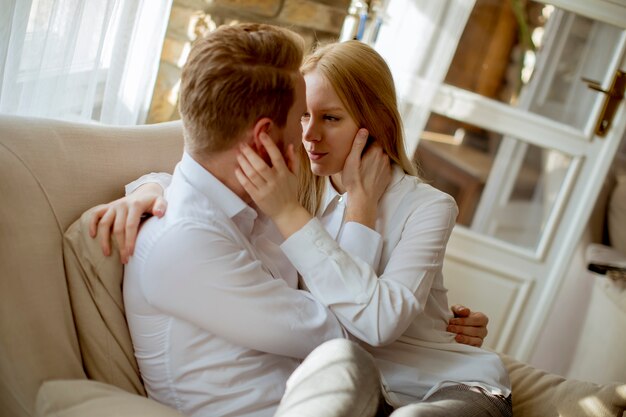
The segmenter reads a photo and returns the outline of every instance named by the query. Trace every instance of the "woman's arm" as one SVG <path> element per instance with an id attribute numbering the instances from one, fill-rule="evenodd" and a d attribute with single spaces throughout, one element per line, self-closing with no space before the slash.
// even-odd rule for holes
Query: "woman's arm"
<path id="1" fill-rule="evenodd" d="M 140 187 L 144 185 L 149 183 L 158 184 L 161 188 L 163 190 L 167 189 L 171 183 L 172 179 L 172 174 L 162 172 L 158 173 L 152 172 L 151 173 L 143 175 L 139 178 L 133 181 L 125 186 L 125 195 L 128 196 Z"/>
<path id="2" fill-rule="evenodd" d="M 171 175 L 164 173 L 155 174 L 151 173 L 144 176 L 126 186 L 126 196 L 112 202 L 94 207 L 90 222 L 90 227 L 89 231 L 92 238 L 98 237 L 103 253 L 107 256 L 111 255 L 110 240 L 112 231 L 120 250 L 120 259 L 122 263 L 127 263 L 134 250 L 135 243 L 142 216 L 146 214 L 162 217 L 167 207 L 167 203 L 163 196 L 164 190 L 171 181 Z"/>
<path id="3" fill-rule="evenodd" d="M 440 273 L 446 244 L 456 216 L 456 207 L 451 198 L 441 197 L 415 208 L 403 226 L 402 236 L 381 274 L 377 275 L 378 265 L 372 265 L 355 250 L 358 246 L 366 246 L 376 238 L 376 231 L 371 231 L 371 238 L 359 237 L 358 241 L 352 240 L 349 249 L 333 241 L 319 222 L 312 221 L 304 228 L 285 241 L 282 246 L 284 252 L 300 272 L 309 290 L 335 313 L 350 333 L 369 344 L 376 346 L 384 345 L 392 342 L 402 335 L 419 314 L 424 311 L 435 279 Z M 343 236 L 350 240 L 344 229 Z"/>

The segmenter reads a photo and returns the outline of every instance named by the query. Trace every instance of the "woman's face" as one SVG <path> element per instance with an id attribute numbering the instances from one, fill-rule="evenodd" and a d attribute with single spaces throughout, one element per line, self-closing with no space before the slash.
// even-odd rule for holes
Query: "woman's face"
<path id="1" fill-rule="evenodd" d="M 330 84 L 319 72 L 316 70 L 305 75 L 307 111 L 302 118 L 302 124 L 303 132 L 302 141 L 309 158 L 312 172 L 319 176 L 328 176 L 341 172 L 345 161 L 351 149 L 354 137 L 359 128 L 348 112 Z"/>

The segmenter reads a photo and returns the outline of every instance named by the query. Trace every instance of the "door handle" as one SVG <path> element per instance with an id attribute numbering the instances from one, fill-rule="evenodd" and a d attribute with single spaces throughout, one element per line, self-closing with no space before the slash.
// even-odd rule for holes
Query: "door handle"
<path id="1" fill-rule="evenodd" d="M 605 137 L 612 123 L 616 111 L 619 104 L 624 97 L 624 93 L 626 88 L 626 72 L 619 70 L 617 70 L 614 76 L 609 89 L 604 90 L 598 81 L 582 77 L 582 81 L 586 82 L 590 89 L 597 91 L 606 95 L 603 106 L 596 124 L 595 132 L 598 136 Z"/>

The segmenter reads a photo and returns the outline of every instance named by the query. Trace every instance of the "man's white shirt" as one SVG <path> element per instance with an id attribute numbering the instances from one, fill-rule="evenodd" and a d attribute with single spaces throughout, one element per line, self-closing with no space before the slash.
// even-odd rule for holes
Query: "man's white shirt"
<path id="1" fill-rule="evenodd" d="M 272 416 L 285 390 L 285 382 L 301 361 L 316 347 L 325 341 L 346 335 L 333 313 L 309 293 L 297 289 L 297 273 L 279 248 L 282 238 L 271 221 L 254 210 L 189 156 L 185 153 L 174 174 L 171 185 L 167 190 L 168 209 L 163 219 L 151 218 L 143 225 L 137 241 L 135 252 L 125 270 L 124 297 L 127 318 L 142 377 L 150 397 L 192 416 Z"/>

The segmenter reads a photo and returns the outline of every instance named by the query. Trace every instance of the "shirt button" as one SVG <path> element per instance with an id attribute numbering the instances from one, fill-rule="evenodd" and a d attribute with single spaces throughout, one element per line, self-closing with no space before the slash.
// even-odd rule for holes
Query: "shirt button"
<path id="1" fill-rule="evenodd" d="M 342 203 L 344 198 L 343 195 L 341 195 L 338 200 L 339 203 Z"/>

